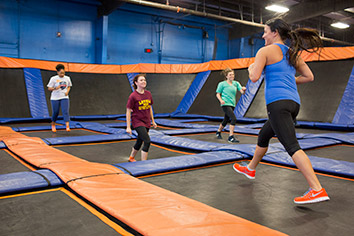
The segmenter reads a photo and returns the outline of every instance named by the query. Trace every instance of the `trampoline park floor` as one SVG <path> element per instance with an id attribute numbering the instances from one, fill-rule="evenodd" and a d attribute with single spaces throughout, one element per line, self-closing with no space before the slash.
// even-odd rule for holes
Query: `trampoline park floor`
<path id="1" fill-rule="evenodd" d="M 307 183 L 299 171 L 293 168 L 266 163 L 261 163 L 257 171 L 256 180 L 250 180 L 232 170 L 232 163 L 222 163 L 222 164 L 139 177 L 140 179 L 229 213 L 290 235 L 351 235 L 354 230 L 354 226 L 351 222 L 354 214 L 354 206 L 351 202 L 354 194 L 353 179 L 318 173 L 319 180 L 331 197 L 330 201 L 318 204 L 298 206 L 293 203 L 293 198 L 302 195 L 307 189 Z M 101 213 L 65 188 L 57 188 L 0 197 L 0 229 L 0 235 L 24 235 L 29 232 L 33 235 L 121 235 L 121 226 L 107 218 L 107 215 Z M 52 147 L 88 161 L 111 164 L 127 162 L 130 152 L 136 140 L 124 140 L 111 142 L 62 145 L 56 145 Z M 335 145 L 306 151 L 310 155 L 353 162 L 352 154 L 354 150 L 354 145 Z M 0 149 L 0 174 L 24 171 L 29 171 L 28 167 L 18 158 L 5 149 Z M 158 145 L 151 143 L 148 160 L 174 156 L 189 155 L 197 152 L 188 150 Z M 61 131 L 54 133 L 48 131 L 20 132 L 26 136 L 44 138 L 78 136 L 97 134 L 98 133 L 83 129 L 72 129 L 71 132 Z M 227 144 L 228 132 L 222 132 L 223 140 L 218 140 L 215 136 L 215 132 L 198 134 L 176 136 L 197 140 Z M 256 144 L 258 136 L 235 133 L 241 144 Z M 330 133 L 334 131 L 312 129 L 296 129 L 301 133 Z M 48 123 L 28 123 L 24 124 L 10 124 L 11 127 L 19 127 L 49 125 Z M 218 122 L 200 122 L 200 124 L 218 124 Z M 116 122 L 111 120 L 99 122 L 103 124 Z M 270 143 L 277 143 L 277 139 L 273 138 Z M 171 129 L 165 126 L 157 129 Z M 140 161 L 140 152 L 136 158 Z"/>

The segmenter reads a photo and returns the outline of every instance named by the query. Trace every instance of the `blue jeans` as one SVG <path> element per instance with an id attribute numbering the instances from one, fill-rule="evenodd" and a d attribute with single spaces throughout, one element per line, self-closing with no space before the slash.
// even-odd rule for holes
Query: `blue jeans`
<path id="1" fill-rule="evenodd" d="M 69 110 L 69 99 L 65 98 L 66 99 L 55 100 L 51 100 L 52 108 L 52 122 L 54 122 L 56 121 L 59 114 L 59 110 L 61 106 L 63 116 L 65 122 L 69 122 L 70 121 Z"/>

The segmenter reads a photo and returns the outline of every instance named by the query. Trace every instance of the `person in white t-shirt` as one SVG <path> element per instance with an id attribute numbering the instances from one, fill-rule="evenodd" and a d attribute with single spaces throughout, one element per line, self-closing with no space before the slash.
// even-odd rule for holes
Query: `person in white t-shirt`
<path id="1" fill-rule="evenodd" d="M 52 131 L 56 133 L 55 123 L 59 114 L 59 110 L 61 106 L 61 108 L 65 123 L 66 123 L 66 131 L 70 131 L 69 120 L 70 122 L 69 109 L 69 97 L 68 95 L 72 86 L 71 78 L 65 75 L 65 67 L 61 64 L 56 65 L 57 75 L 52 77 L 51 78 L 47 86 L 49 91 L 52 91 L 50 100 L 52 105 Z"/>

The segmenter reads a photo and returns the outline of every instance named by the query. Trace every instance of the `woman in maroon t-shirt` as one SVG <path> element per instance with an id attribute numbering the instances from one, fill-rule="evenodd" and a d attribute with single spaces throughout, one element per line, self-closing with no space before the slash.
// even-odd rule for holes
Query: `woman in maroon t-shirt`
<path id="1" fill-rule="evenodd" d="M 128 98 L 126 116 L 126 121 L 127 125 L 126 132 L 132 135 L 131 125 L 135 129 L 138 134 L 137 140 L 133 148 L 129 158 L 129 162 L 136 162 L 135 157 L 144 142 L 141 154 L 141 161 L 147 160 L 148 152 L 150 145 L 150 138 L 148 134 L 151 123 L 155 129 L 157 126 L 154 120 L 152 111 L 151 106 L 153 103 L 152 97 L 150 92 L 145 89 L 147 84 L 146 79 L 144 74 L 139 74 L 133 78 L 133 86 L 135 90 Z"/>

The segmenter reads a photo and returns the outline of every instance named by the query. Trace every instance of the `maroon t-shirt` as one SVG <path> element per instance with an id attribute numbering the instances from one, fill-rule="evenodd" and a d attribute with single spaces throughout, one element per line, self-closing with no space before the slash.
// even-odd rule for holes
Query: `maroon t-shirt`
<path id="1" fill-rule="evenodd" d="M 132 123 L 133 128 L 140 127 L 138 126 L 143 126 L 149 128 L 151 127 L 151 119 L 150 108 L 153 103 L 152 96 L 150 92 L 149 91 L 145 90 L 143 94 L 141 94 L 136 91 L 135 91 L 129 96 L 127 104 L 127 108 L 132 109 L 131 121 Z"/>

